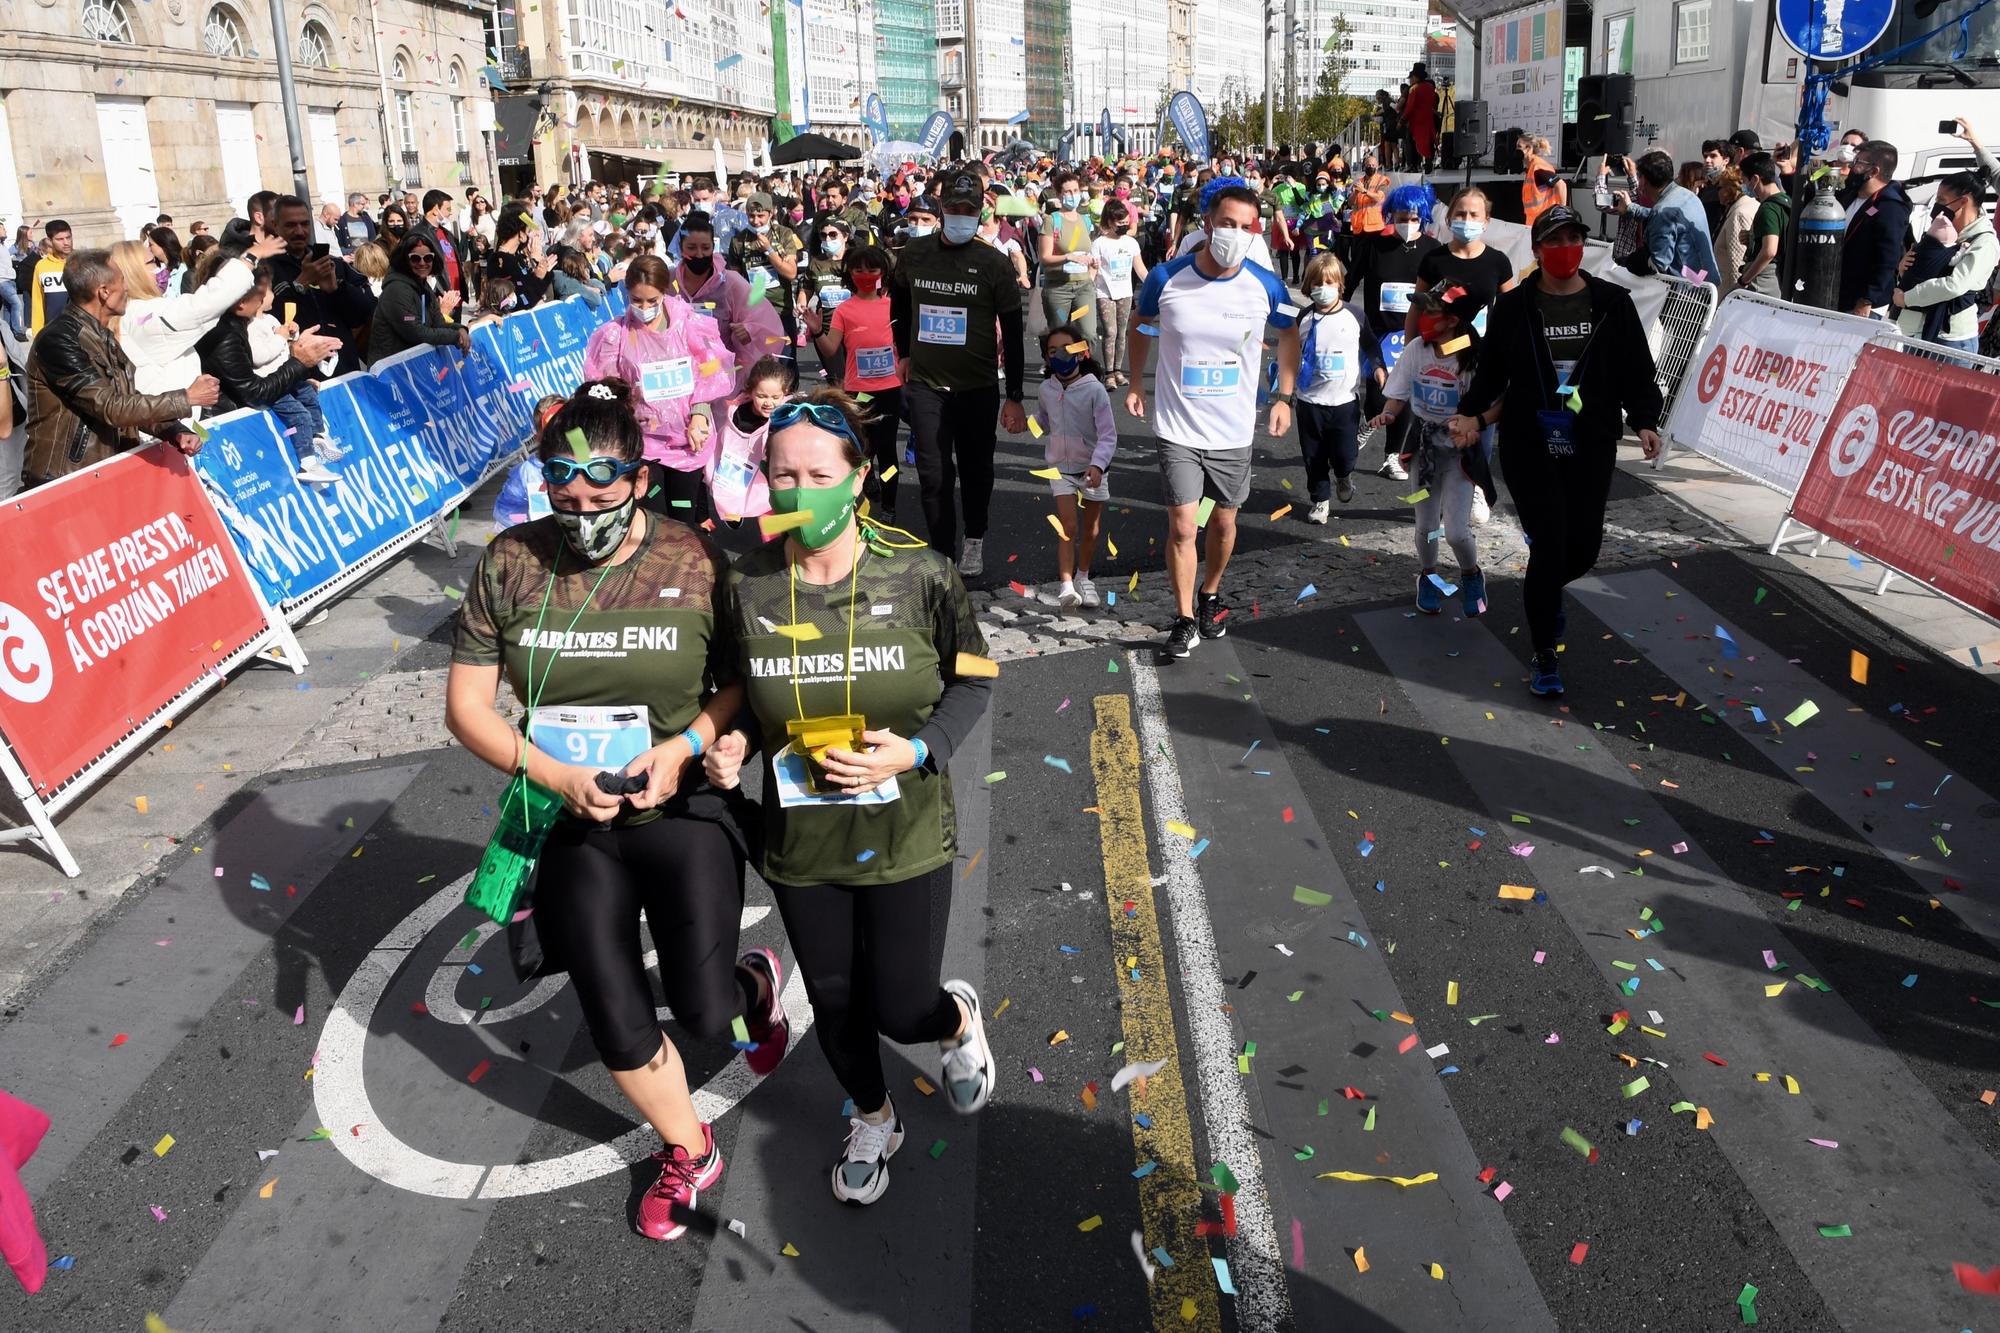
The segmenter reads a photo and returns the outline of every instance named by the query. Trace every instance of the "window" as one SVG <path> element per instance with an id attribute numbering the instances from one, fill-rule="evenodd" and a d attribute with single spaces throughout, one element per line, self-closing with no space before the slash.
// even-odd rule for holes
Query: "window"
<path id="1" fill-rule="evenodd" d="M 394 95 L 397 119 L 397 130 L 402 153 L 409 157 L 416 154 L 417 146 L 411 95 L 407 92 L 398 90 Z"/>
<path id="2" fill-rule="evenodd" d="M 468 155 L 464 106 L 464 98 L 452 98 L 451 103 L 451 118 L 455 155 L 462 159 Z"/>
<path id="3" fill-rule="evenodd" d="M 1675 7 L 1675 64 L 1706 63 L 1711 56 L 1711 24 L 1712 0 L 1682 0 Z"/>
<path id="4" fill-rule="evenodd" d="M 88 0 L 82 11 L 82 31 L 97 41 L 130 44 L 136 43 L 129 17 L 121 0 Z"/>
<path id="5" fill-rule="evenodd" d="M 460 65 L 455 60 L 448 68 L 448 83 L 450 88 L 459 89 L 462 85 L 463 73 Z"/>
<path id="6" fill-rule="evenodd" d="M 325 26 L 316 21 L 309 21 L 303 26 L 297 47 L 297 61 L 303 67 L 310 68 L 331 69 L 333 41 Z"/>
<path id="7" fill-rule="evenodd" d="M 242 23 L 235 11 L 224 5 L 217 5 L 210 9 L 204 24 L 202 38 L 203 49 L 210 55 L 218 57 L 245 58 L 247 53 L 242 38 Z"/>
<path id="8" fill-rule="evenodd" d="M 403 52 L 399 51 L 393 56 L 390 74 L 391 79 L 400 82 L 408 82 L 410 77 L 407 57 Z"/>

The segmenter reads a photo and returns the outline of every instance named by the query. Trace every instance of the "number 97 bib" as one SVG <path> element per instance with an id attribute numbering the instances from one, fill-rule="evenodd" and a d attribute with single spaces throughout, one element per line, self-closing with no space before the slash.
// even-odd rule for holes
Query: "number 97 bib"
<path id="1" fill-rule="evenodd" d="M 539 749 L 564 763 L 602 770 L 623 771 L 628 764 L 652 747 L 648 708 L 642 705 L 620 706 L 544 706 L 534 709 L 529 726 L 529 739 Z"/>

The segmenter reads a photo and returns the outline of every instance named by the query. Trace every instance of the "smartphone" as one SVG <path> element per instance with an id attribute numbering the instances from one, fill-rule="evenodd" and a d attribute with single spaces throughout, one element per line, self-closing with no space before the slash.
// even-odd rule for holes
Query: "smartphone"
<path id="1" fill-rule="evenodd" d="M 1959 130 L 1958 122 L 1954 119 L 1948 119 L 1938 122 L 1938 133 L 1945 135 L 1956 135 Z"/>
<path id="2" fill-rule="evenodd" d="M 325 243 L 314 243 L 309 246 L 309 258 L 314 261 L 326 259 L 330 253 L 330 246 Z"/>

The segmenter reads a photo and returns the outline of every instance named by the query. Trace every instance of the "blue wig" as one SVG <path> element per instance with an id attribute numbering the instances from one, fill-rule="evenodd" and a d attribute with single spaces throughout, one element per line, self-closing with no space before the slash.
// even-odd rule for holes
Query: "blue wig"
<path id="1" fill-rule="evenodd" d="M 1388 197 L 1386 207 L 1391 216 L 1403 213 L 1415 213 L 1426 227 L 1430 225 L 1437 200 L 1431 186 L 1423 183 L 1413 183 L 1397 187 Z"/>
<path id="2" fill-rule="evenodd" d="M 1208 212 L 1214 198 L 1222 190 L 1230 188 L 1248 188 L 1246 180 L 1240 176 L 1221 176 L 1213 179 L 1203 187 L 1198 201 L 1200 213 L 1204 215 Z"/>

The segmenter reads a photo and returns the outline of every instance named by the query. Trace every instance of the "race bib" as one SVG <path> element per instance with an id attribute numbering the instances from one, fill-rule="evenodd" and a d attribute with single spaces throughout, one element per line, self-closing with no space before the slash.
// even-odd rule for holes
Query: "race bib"
<path id="1" fill-rule="evenodd" d="M 1460 398 L 1460 388 L 1455 375 L 1448 379 L 1419 376 L 1414 383 L 1415 398 L 1432 416 L 1449 415 L 1456 413 Z"/>
<path id="2" fill-rule="evenodd" d="M 1347 362 L 1345 352 L 1319 352 L 1315 358 L 1316 379 L 1328 381 L 1340 380 L 1345 377 L 1347 370 Z"/>
<path id="3" fill-rule="evenodd" d="M 1179 380 L 1183 396 L 1191 398 L 1220 397 L 1231 396 L 1238 392 L 1241 382 L 1241 364 L 1236 358 L 1191 358 L 1182 365 Z"/>
<path id="4" fill-rule="evenodd" d="M 1130 274 L 1132 261 L 1130 255 L 1120 254 L 1110 258 L 1107 269 L 1112 277 L 1123 277 Z"/>
<path id="5" fill-rule="evenodd" d="M 854 352 L 856 375 L 864 379 L 880 379 L 892 377 L 896 371 L 895 349 L 891 346 L 867 348 L 857 348 Z"/>
<path id="6" fill-rule="evenodd" d="M 820 290 L 818 298 L 822 311 L 832 311 L 849 299 L 852 294 L 845 288 L 837 286 L 827 286 Z"/>
<path id="7" fill-rule="evenodd" d="M 527 492 L 527 515 L 530 520 L 550 515 L 553 511 L 548 495 L 548 487 L 545 480 L 537 480 L 529 484 Z"/>
<path id="8" fill-rule="evenodd" d="M 967 343 L 967 310 L 963 307 L 919 304 L 918 342 L 936 345 L 963 346 Z"/>
<path id="9" fill-rule="evenodd" d="M 667 360 L 645 363 L 641 369 L 642 396 L 649 402 L 667 401 L 689 397 L 694 393 L 695 377 L 691 357 L 682 357 Z"/>
<path id="10" fill-rule="evenodd" d="M 1383 312 L 1405 313 L 1409 311 L 1416 284 L 1405 282 L 1385 282 L 1380 287 L 1379 306 Z"/>
<path id="11" fill-rule="evenodd" d="M 530 717 L 529 738 L 537 748 L 565 763 L 603 770 L 620 771 L 652 747 L 648 708 L 642 705 L 625 706 L 545 706 L 536 708 Z"/>
<path id="12" fill-rule="evenodd" d="M 796 752 L 792 744 L 788 744 L 773 756 L 772 762 L 781 808 L 793 808 L 807 806 L 837 806 L 848 807 L 884 805 L 900 799 L 900 788 L 896 777 L 892 776 L 873 791 L 861 794 L 817 794 L 809 790 L 805 757 Z"/>
<path id="13" fill-rule="evenodd" d="M 1087 265 L 1076 261 L 1065 261 L 1063 268 L 1064 274 L 1077 275 L 1088 273 L 1089 269 Z"/>

